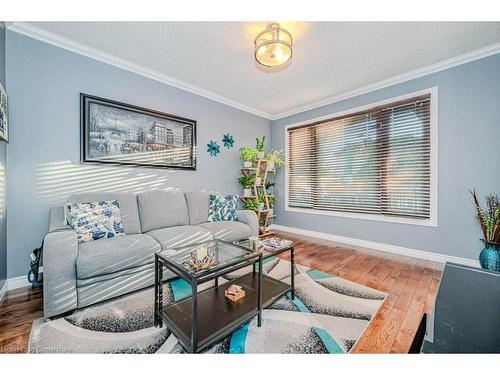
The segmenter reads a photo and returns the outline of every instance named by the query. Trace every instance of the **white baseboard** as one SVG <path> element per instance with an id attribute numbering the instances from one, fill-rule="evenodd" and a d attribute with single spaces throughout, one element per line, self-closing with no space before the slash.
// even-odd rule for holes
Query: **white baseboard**
<path id="1" fill-rule="evenodd" d="M 275 224 L 270 226 L 271 229 L 279 230 L 302 235 L 324 239 L 344 244 L 382 251 L 418 258 L 434 261 L 442 263 L 451 262 L 474 267 L 479 267 L 479 263 L 477 260 L 459 257 L 413 249 L 387 244 L 375 242 L 337 235 L 291 227 Z"/>
<path id="2" fill-rule="evenodd" d="M 18 276 L 20 277 L 15 277 L 7 279 L 6 286 L 7 284 L 7 290 L 12 290 L 24 287 L 31 286 L 33 285 L 28 281 L 26 276 Z"/>
<path id="3" fill-rule="evenodd" d="M 15 277 L 7 279 L 4 284 L 2 288 L 0 290 L 0 304 L 8 291 L 24 287 L 30 287 L 33 285 L 28 281 L 26 276 L 18 276 L 20 277 Z"/>

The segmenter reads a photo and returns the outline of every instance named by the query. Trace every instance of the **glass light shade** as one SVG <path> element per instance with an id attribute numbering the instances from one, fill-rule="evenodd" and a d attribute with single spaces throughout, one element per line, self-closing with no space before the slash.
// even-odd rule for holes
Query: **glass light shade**
<path id="1" fill-rule="evenodd" d="M 255 59 L 260 64 L 267 67 L 275 67 L 284 64 L 290 60 L 292 56 L 292 38 L 290 33 L 286 30 L 280 27 L 279 24 L 270 24 L 264 31 L 259 34 L 255 40 Z"/>

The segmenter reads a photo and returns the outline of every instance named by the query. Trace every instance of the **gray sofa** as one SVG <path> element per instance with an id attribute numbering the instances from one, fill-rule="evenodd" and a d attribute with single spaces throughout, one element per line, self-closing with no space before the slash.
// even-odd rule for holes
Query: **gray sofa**
<path id="1" fill-rule="evenodd" d="M 117 199 L 120 205 L 120 209 L 125 235 L 111 239 L 103 239 L 78 244 L 76 232 L 65 222 L 64 207 L 51 208 L 49 231 L 44 240 L 43 252 L 44 262 L 44 316 L 51 317 L 153 285 L 154 279 L 154 253 L 162 249 L 196 243 L 215 238 L 232 241 L 258 236 L 258 223 L 256 214 L 252 211 L 238 210 L 238 221 L 208 222 L 208 212 L 209 192 L 204 192 L 150 191 L 138 194 L 128 193 L 91 193 L 68 196 L 67 202 L 77 202 L 110 200 Z M 174 275 L 164 272 L 165 280 Z"/>

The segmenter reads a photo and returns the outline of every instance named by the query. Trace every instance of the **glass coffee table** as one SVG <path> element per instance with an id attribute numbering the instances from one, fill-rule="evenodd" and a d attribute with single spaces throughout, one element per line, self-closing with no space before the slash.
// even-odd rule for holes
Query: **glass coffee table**
<path id="1" fill-rule="evenodd" d="M 164 322 L 167 327 L 177 338 L 182 346 L 189 352 L 194 353 L 202 351 L 230 334 L 254 317 L 258 318 L 257 323 L 260 328 L 262 319 L 262 309 L 272 304 L 292 289 L 290 285 L 262 274 L 262 252 L 232 243 L 219 240 L 214 240 L 197 244 L 163 250 L 155 254 L 155 302 L 154 306 L 155 326 L 161 326 Z M 190 284 L 192 292 L 191 296 L 164 306 L 163 301 L 163 273 L 164 267 Z M 200 250 L 212 252 L 217 263 L 206 270 L 193 270 L 187 264 L 192 254 L 197 254 Z M 242 299 L 234 302 L 225 297 L 225 291 L 230 284 L 241 285 L 246 294 Z M 219 277 L 249 266 L 253 266 L 249 272 L 223 285 L 217 285 Z M 202 291 L 198 291 L 198 286 L 211 280 L 215 280 L 215 285 Z"/>

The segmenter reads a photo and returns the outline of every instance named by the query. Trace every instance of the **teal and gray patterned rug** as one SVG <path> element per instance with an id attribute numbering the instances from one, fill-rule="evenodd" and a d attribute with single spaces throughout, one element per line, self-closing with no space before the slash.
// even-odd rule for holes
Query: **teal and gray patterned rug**
<path id="1" fill-rule="evenodd" d="M 296 278 L 296 297 L 293 301 L 287 297 L 283 297 L 263 312 L 263 324 L 258 328 L 255 318 L 224 339 L 209 349 L 208 353 L 346 353 L 350 352 L 382 304 L 387 294 L 319 271 L 297 265 Z M 173 334 L 167 334 L 167 330 L 154 327 L 153 318 L 153 287 L 77 311 L 65 317 L 52 320 L 40 319 L 33 323 L 28 351 L 32 353 L 62 352 L 81 353 L 180 353 L 184 351 Z M 263 270 L 270 276 L 285 282 L 290 282 L 290 263 L 275 257 L 266 259 Z M 190 294 L 190 286 L 180 278 L 164 283 L 164 294 L 166 302 L 179 300 Z M 228 281 L 250 270 L 244 269 L 225 277 Z M 203 287 L 210 287 L 211 283 L 205 283 Z"/>

